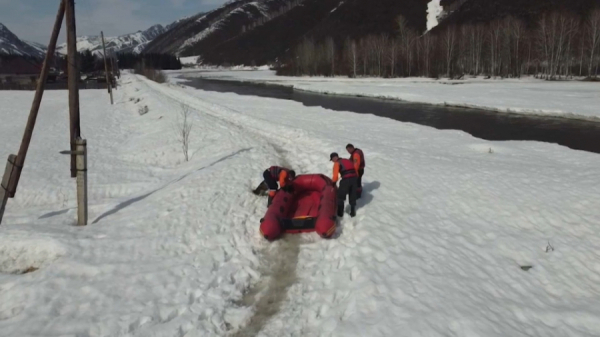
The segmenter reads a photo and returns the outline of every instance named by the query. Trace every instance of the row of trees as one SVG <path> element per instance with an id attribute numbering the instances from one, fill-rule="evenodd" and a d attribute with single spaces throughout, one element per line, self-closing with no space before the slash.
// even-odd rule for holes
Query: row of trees
<path id="1" fill-rule="evenodd" d="M 450 77 L 461 77 L 465 75 L 484 75 L 494 77 L 519 77 L 524 74 L 533 75 L 549 79 L 577 76 L 597 77 L 600 63 L 600 8 L 583 18 L 564 12 L 544 14 L 529 28 L 523 21 L 510 17 L 485 24 L 452 25 L 426 34 L 420 35 L 408 26 L 405 19 L 401 17 L 397 19 L 397 29 L 395 33 L 369 36 L 356 40 L 335 41 L 332 37 L 318 43 L 311 39 L 305 39 L 295 48 L 292 58 L 279 70 L 279 74 L 294 75 L 333 75 L 393 77 L 414 76 L 438 77 L 444 75 Z"/>
<path id="2" fill-rule="evenodd" d="M 139 66 L 143 68 L 170 70 L 177 70 L 183 67 L 179 58 L 173 55 L 167 54 L 151 53 L 145 54 L 123 53 L 118 53 L 117 58 L 120 69 L 133 69 Z"/>

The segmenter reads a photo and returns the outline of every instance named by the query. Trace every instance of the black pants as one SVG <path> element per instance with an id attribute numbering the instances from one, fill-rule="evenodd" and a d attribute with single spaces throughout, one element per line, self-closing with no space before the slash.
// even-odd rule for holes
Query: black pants
<path id="1" fill-rule="evenodd" d="M 358 177 L 353 177 L 351 178 L 346 178 L 341 180 L 338 190 L 337 200 L 338 204 L 338 209 L 343 209 L 345 201 L 347 196 L 349 196 L 349 204 L 352 206 L 356 206 L 357 195 L 358 183 Z"/>
<path id="2" fill-rule="evenodd" d="M 264 181 L 267 186 L 269 190 L 277 190 L 278 188 L 278 184 L 276 180 L 272 177 L 269 170 L 265 170 L 263 174 Z"/>
<path id="3" fill-rule="evenodd" d="M 364 174 L 364 169 L 359 169 L 358 171 L 357 188 L 357 195 L 359 199 L 362 195 L 362 178 Z"/>

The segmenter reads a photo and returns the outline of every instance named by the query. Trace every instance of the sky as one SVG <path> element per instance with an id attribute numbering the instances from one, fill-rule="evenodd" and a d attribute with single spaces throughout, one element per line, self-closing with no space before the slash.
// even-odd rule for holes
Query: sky
<path id="1" fill-rule="evenodd" d="M 76 0 L 76 27 L 78 36 L 87 35 L 99 35 L 103 29 L 105 36 L 115 36 L 144 30 L 155 24 L 168 24 L 178 19 L 216 8 L 228 0 Z M 60 0 L 0 0 L 0 22 L 4 25 L 21 39 L 41 43 L 47 46 L 59 6 Z M 65 42 L 64 25 L 63 25 L 59 42 Z"/>

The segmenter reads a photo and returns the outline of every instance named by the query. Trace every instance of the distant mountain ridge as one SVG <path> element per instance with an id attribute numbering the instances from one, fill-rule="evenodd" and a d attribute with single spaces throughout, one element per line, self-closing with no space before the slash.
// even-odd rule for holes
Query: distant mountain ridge
<path id="1" fill-rule="evenodd" d="M 168 29 L 159 24 L 158 24 L 146 29 L 146 30 L 114 37 L 105 36 L 105 40 L 107 53 L 114 52 L 128 52 L 139 53 L 150 42 L 158 36 L 165 32 Z M 103 54 L 103 49 L 101 36 L 82 36 L 77 38 L 77 49 L 79 52 L 88 51 L 88 50 L 95 54 Z M 67 54 L 67 44 L 64 43 L 57 46 L 57 51 L 62 54 Z"/>
<path id="2" fill-rule="evenodd" d="M 108 52 L 128 52 L 139 53 L 154 39 L 176 25 L 184 19 L 180 19 L 170 24 L 165 27 L 159 24 L 152 26 L 144 31 L 140 31 L 115 37 L 105 36 L 106 47 Z M 22 40 L 12 32 L 4 25 L 0 22 L 0 54 L 7 55 L 14 55 L 38 58 L 44 58 L 47 48 L 46 46 L 39 43 Z M 77 51 L 83 52 L 88 50 L 97 55 L 102 55 L 102 43 L 101 36 L 81 36 L 77 38 Z M 66 55 L 67 51 L 67 43 L 57 45 L 56 51 L 61 54 Z"/>
<path id="3" fill-rule="evenodd" d="M 40 44 L 32 42 L 28 42 L 20 39 L 4 25 L 0 22 L 0 54 L 7 55 L 15 55 L 39 58 L 45 57 L 46 47 Z"/>
<path id="4" fill-rule="evenodd" d="M 178 24 L 169 31 L 157 38 L 147 46 L 144 52 L 172 53 L 182 56 L 194 56 L 201 55 L 203 62 L 215 64 L 264 64 L 274 61 L 288 50 L 294 47 L 306 37 L 321 39 L 327 36 L 339 38 L 369 34 L 389 33 L 396 29 L 395 19 L 400 15 L 405 16 L 410 26 L 420 31 L 426 31 L 427 0 L 239 0 L 235 0 L 205 14 L 195 16 Z"/>

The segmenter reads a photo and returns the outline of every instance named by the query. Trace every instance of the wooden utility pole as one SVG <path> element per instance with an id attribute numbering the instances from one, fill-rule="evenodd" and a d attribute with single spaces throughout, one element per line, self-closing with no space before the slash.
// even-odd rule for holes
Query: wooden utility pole
<path id="1" fill-rule="evenodd" d="M 16 190 L 32 136 L 40 106 L 44 91 L 52 58 L 55 51 L 57 41 L 63 20 L 65 11 L 65 5 L 64 1 L 61 1 L 49 44 L 43 64 L 40 76 L 37 83 L 36 92 L 32 104 L 24 133 L 17 157 L 16 161 L 14 164 L 15 168 L 9 182 L 8 189 L 9 197 L 13 198 L 16 192 Z"/>
<path id="2" fill-rule="evenodd" d="M 69 100 L 70 130 L 70 139 L 71 151 L 75 151 L 75 141 L 80 135 L 79 91 L 79 75 L 77 59 L 76 37 L 75 5 L 74 0 L 62 0 L 66 2 L 66 15 L 67 37 L 68 61 L 68 78 Z M 76 157 L 73 153 L 71 156 L 71 177 L 76 178 Z"/>
<path id="3" fill-rule="evenodd" d="M 113 98 L 110 80 L 109 78 L 108 69 L 107 57 L 106 53 L 105 42 L 104 38 L 103 31 L 101 31 L 101 35 L 103 47 L 104 57 L 105 70 L 106 80 L 108 88 L 108 91 L 110 95 L 111 105 L 113 104 Z"/>

